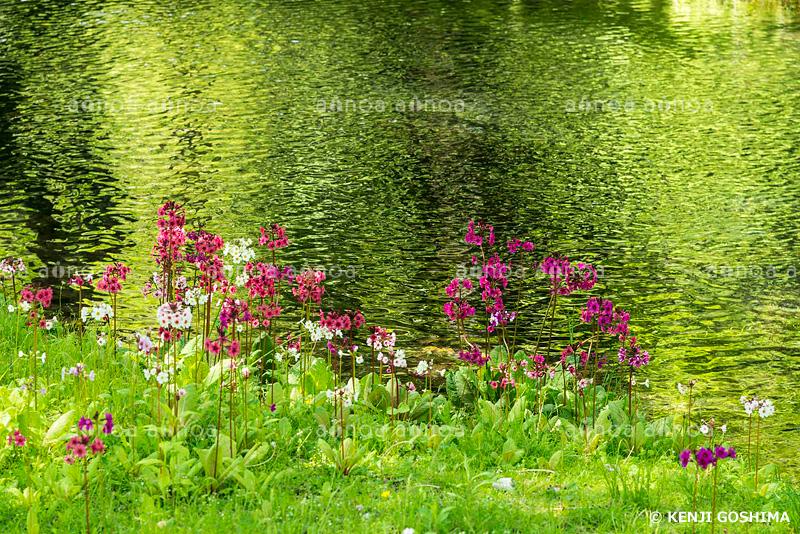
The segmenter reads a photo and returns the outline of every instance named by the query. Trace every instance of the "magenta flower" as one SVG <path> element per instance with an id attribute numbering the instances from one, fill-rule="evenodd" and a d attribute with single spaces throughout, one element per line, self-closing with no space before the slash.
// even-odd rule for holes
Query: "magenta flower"
<path id="1" fill-rule="evenodd" d="M 486 364 L 490 359 L 488 355 L 485 358 L 482 354 L 480 350 L 477 346 L 472 346 L 469 351 L 465 350 L 461 350 L 459 354 L 459 359 L 464 361 L 478 366 L 482 366 Z"/>
<path id="2" fill-rule="evenodd" d="M 112 414 L 106 412 L 105 417 L 106 421 L 102 429 L 102 432 L 106 434 L 111 434 L 113 431 L 114 426 Z"/>
<path id="3" fill-rule="evenodd" d="M 706 470 L 709 465 L 715 464 L 716 460 L 712 451 L 703 447 L 695 451 L 695 459 L 698 465 L 701 469 Z"/>
<path id="4" fill-rule="evenodd" d="M 682 467 L 686 468 L 691 459 L 692 455 L 692 451 L 689 449 L 684 449 L 680 454 L 679 456 Z"/>
<path id="5" fill-rule="evenodd" d="M 81 430 L 89 432 L 93 430 L 94 426 L 94 424 L 92 420 L 88 418 L 84 417 L 82 417 L 79 422 L 78 425 L 79 430 Z"/>
<path id="6" fill-rule="evenodd" d="M 15 430 L 12 434 L 8 436 L 8 445 L 14 445 L 20 447 L 24 446 L 26 442 L 26 439 L 19 430 Z"/>

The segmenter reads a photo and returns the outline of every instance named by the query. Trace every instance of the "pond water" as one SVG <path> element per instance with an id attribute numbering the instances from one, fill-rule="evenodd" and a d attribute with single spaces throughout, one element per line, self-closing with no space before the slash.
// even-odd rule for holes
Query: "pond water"
<path id="1" fill-rule="evenodd" d="M 655 359 L 647 371 L 650 408 L 664 413 L 680 405 L 675 383 L 697 376 L 702 417 L 717 416 L 735 430 L 744 426 L 738 396 L 756 393 L 775 399 L 778 411 L 765 430 L 786 459 L 800 450 L 796 384 L 800 375 L 798 245 L 800 106 L 800 19 L 795 9 L 777 2 L 666 1 L 612 2 L 359 1 L 3 2 L 0 13 L 0 252 L 22 255 L 32 267 L 97 267 L 113 259 L 129 263 L 136 275 L 124 298 L 125 324 L 132 328 L 155 315 L 136 291 L 150 271 L 155 209 L 164 199 L 178 199 L 224 237 L 253 237 L 260 223 L 275 220 L 286 224 L 292 244 L 285 258 L 294 265 L 323 264 L 331 271 L 327 306 L 363 308 L 369 320 L 395 328 L 408 348 L 455 344 L 441 311 L 445 285 L 468 256 L 461 237 L 470 217 L 492 220 L 501 236 L 531 236 L 543 252 L 561 253 L 602 266 L 598 291 L 631 311 L 634 327 Z M 545 291 L 526 297 L 522 321 L 527 333 L 547 302 Z M 583 297 L 570 301 L 572 316 Z"/>

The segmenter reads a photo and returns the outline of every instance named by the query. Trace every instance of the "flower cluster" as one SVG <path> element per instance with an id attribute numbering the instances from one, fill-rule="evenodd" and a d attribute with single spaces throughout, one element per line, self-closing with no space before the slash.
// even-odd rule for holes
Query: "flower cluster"
<path id="1" fill-rule="evenodd" d="M 255 251 L 251 248 L 252 244 L 252 239 L 241 238 L 225 244 L 224 247 L 223 254 L 231 263 L 225 267 L 230 270 L 233 269 L 233 265 L 238 265 L 245 264 L 255 259 Z"/>
<path id="2" fill-rule="evenodd" d="M 157 310 L 157 319 L 159 324 L 162 329 L 188 329 L 192 323 L 193 317 L 191 308 L 187 306 L 183 306 L 179 303 L 173 302 L 169 302 L 161 305 Z"/>
<path id="3" fill-rule="evenodd" d="M 519 250 L 526 252 L 532 252 L 534 249 L 534 244 L 529 241 L 523 241 L 516 238 L 512 238 L 512 240 L 508 241 L 507 244 L 510 253 L 515 254 Z"/>
<path id="4" fill-rule="evenodd" d="M 764 418 L 772 416 L 775 411 L 774 403 L 769 399 L 761 399 L 756 395 L 753 399 L 749 399 L 744 396 L 740 397 L 740 402 L 744 407 L 745 414 L 749 416 L 756 412 L 760 418 Z"/>
<path id="5" fill-rule="evenodd" d="M 69 285 L 77 289 L 90 287 L 93 281 L 93 277 L 91 273 L 84 275 L 76 274 L 70 278 Z"/>
<path id="6" fill-rule="evenodd" d="M 81 319 L 84 324 L 90 319 L 98 323 L 106 321 L 114 316 L 113 307 L 106 303 L 100 303 L 94 304 L 90 307 L 85 307 L 81 308 Z"/>
<path id="7" fill-rule="evenodd" d="M 544 274 L 549 277 L 551 286 L 550 291 L 555 294 L 567 296 L 578 290 L 589 290 L 593 288 L 597 281 L 597 276 L 596 271 L 593 266 L 581 262 L 573 264 L 565 257 L 548 257 L 543 260 L 539 267 Z"/>
<path id="8" fill-rule="evenodd" d="M 157 364 L 152 367 L 146 368 L 143 371 L 144 376 L 146 381 L 149 381 L 151 378 L 155 380 L 159 386 L 166 384 L 174 374 L 175 370 L 173 366 L 169 365 L 162 366 L 161 364 Z"/>
<path id="9" fill-rule="evenodd" d="M 726 448 L 722 446 L 718 446 L 713 449 L 702 447 L 696 450 L 685 449 L 680 453 L 679 457 L 682 467 L 686 468 L 693 458 L 700 469 L 705 470 L 710 466 L 716 467 L 718 460 L 729 458 L 730 459 L 736 459 L 736 450 L 732 447 Z"/>
<path id="10" fill-rule="evenodd" d="M 495 241 L 495 236 L 493 227 L 480 220 L 477 224 L 473 221 L 470 221 L 468 225 L 468 230 L 464 240 L 468 244 L 482 247 L 485 239 L 489 246 L 493 246 Z"/>
<path id="11" fill-rule="evenodd" d="M 270 250 L 274 250 L 285 247 L 289 245 L 289 240 L 285 236 L 285 228 L 275 223 L 271 223 L 268 228 L 262 227 L 260 229 L 260 236 L 258 242 L 259 246 L 265 246 Z"/>
<path id="12" fill-rule="evenodd" d="M 252 320 L 252 316 L 247 301 L 230 298 L 226 298 L 222 303 L 219 319 L 220 329 L 226 329 L 232 325 L 236 326 L 245 324 Z"/>
<path id="13" fill-rule="evenodd" d="M 448 317 L 453 322 L 463 321 L 467 317 L 475 315 L 475 308 L 469 304 L 467 300 L 462 295 L 462 290 L 471 290 L 473 286 L 471 281 L 468 279 L 461 280 L 457 279 L 453 279 L 446 289 L 447 294 L 454 300 L 444 303 L 444 310 Z"/>
<path id="14" fill-rule="evenodd" d="M 62 367 L 61 378 L 63 381 L 67 375 L 75 376 L 76 378 L 80 378 L 87 379 L 90 381 L 94 381 L 96 375 L 94 370 L 88 372 L 86 365 L 80 362 L 73 366 L 68 369 L 66 367 Z"/>
<path id="15" fill-rule="evenodd" d="M 365 319 L 360 310 L 355 311 L 347 310 L 343 312 L 337 311 L 333 311 L 326 313 L 319 309 L 319 322 L 320 326 L 332 331 L 341 336 L 343 332 L 361 328 L 365 323 Z"/>
<path id="16" fill-rule="evenodd" d="M 26 270 L 26 266 L 21 258 L 7 257 L 0 261 L 0 274 L 12 276 L 12 277 L 18 275 Z"/>
<path id="17" fill-rule="evenodd" d="M 147 335 L 143 334 L 136 333 L 137 347 L 140 352 L 146 355 L 150 354 L 156 349 L 151 339 Z"/>
<path id="18" fill-rule="evenodd" d="M 630 315 L 625 311 L 615 307 L 612 301 L 595 297 L 591 297 L 587 302 L 585 306 L 581 311 L 581 320 L 585 323 L 590 323 L 596 316 L 598 326 L 602 332 L 611 335 L 627 336 L 629 332 L 629 327 Z"/>
<path id="19" fill-rule="evenodd" d="M 474 345 L 468 350 L 461 350 L 459 353 L 459 359 L 466 362 L 474 365 L 481 366 L 485 365 L 490 359 L 489 355 L 484 356 L 478 346 Z"/>
<path id="20" fill-rule="evenodd" d="M 90 450 L 92 455 L 101 455 L 106 449 L 105 444 L 97 434 L 93 442 L 90 433 L 95 430 L 95 421 L 99 427 L 100 421 L 99 414 L 95 414 L 94 420 L 82 416 L 78 424 L 78 429 L 81 433 L 70 438 L 66 445 L 66 450 L 67 454 L 63 460 L 68 464 L 73 464 L 76 459 L 84 459 Z M 113 431 L 113 417 L 109 412 L 104 415 L 105 422 L 102 427 L 103 434 L 110 435 Z"/>
<path id="21" fill-rule="evenodd" d="M 51 287 L 41 288 L 29 285 L 22 289 L 20 293 L 20 307 L 25 311 L 29 310 L 31 306 L 37 302 L 41 304 L 42 308 L 46 308 L 50 306 L 53 294 L 53 291 Z"/>
<path id="22" fill-rule="evenodd" d="M 295 278 L 295 284 L 292 288 L 292 294 L 297 298 L 300 303 L 305 303 L 311 301 L 319 304 L 326 288 L 321 284 L 326 278 L 325 272 L 321 270 L 306 269 Z"/>
<path id="23" fill-rule="evenodd" d="M 627 340 L 627 347 L 623 343 L 618 352 L 619 363 L 625 363 L 626 361 L 633 367 L 639 368 L 650 363 L 649 352 L 641 349 L 637 343 L 637 339 L 634 335 Z"/>
<path id="24" fill-rule="evenodd" d="M 396 334 L 378 326 L 372 327 L 372 334 L 368 337 L 366 342 L 368 346 L 372 348 L 377 352 L 381 352 L 384 348 L 391 351 L 395 345 L 396 341 Z"/>
<path id="25" fill-rule="evenodd" d="M 97 284 L 97 289 L 113 295 L 119 293 L 122 289 L 120 281 L 126 281 L 127 276 L 130 272 L 130 268 L 121 263 L 118 262 L 107 266 L 102 278 Z"/>
<path id="26" fill-rule="evenodd" d="M 8 436 L 7 441 L 8 445 L 19 447 L 23 447 L 26 443 L 26 438 L 19 430 L 15 430 L 13 433 Z"/>
<path id="27" fill-rule="evenodd" d="M 327 390 L 326 393 L 328 400 L 335 403 L 340 400 L 345 408 L 350 407 L 353 403 L 358 402 L 359 396 L 358 390 L 354 394 L 349 384 L 343 387 L 338 387 L 333 390 Z"/>
<path id="28" fill-rule="evenodd" d="M 157 224 L 159 232 L 151 254 L 158 265 L 165 266 L 183 259 L 182 247 L 186 244 L 185 211 L 182 206 L 172 201 L 169 201 L 159 208 L 158 213 L 159 218 Z"/>

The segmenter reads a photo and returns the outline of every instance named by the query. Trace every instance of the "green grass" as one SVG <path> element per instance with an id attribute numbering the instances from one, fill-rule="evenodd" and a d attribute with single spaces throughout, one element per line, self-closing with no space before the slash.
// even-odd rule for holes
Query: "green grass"
<path id="1" fill-rule="evenodd" d="M 4 358 L 0 381 L 0 430 L 4 436 L 19 427 L 29 440 L 25 448 L 0 447 L 0 532 L 83 532 L 85 528 L 81 470 L 63 463 L 64 437 L 52 431 L 53 423 L 69 409 L 77 409 L 64 434 L 69 434 L 80 416 L 112 411 L 118 427 L 106 441 L 109 450 L 89 464 L 91 515 L 93 532 L 400 532 L 409 527 L 418 532 L 691 532 L 691 524 L 651 523 L 651 512 L 691 511 L 694 470 L 679 467 L 673 435 L 653 440 L 633 451 L 625 438 L 603 438 L 593 447 L 587 447 L 581 435 L 573 439 L 552 425 L 555 415 L 537 426 L 535 405 L 529 404 L 521 416 L 511 420 L 501 402 L 458 409 L 456 400 L 441 397 L 435 402 L 434 423 L 464 430 L 463 434 L 432 441 L 426 436 L 427 409 L 418 421 L 397 421 L 394 434 L 387 414 L 360 404 L 359 427 L 388 429 L 384 436 L 365 435 L 357 441 L 365 456 L 345 477 L 318 447 L 320 436 L 337 452 L 340 440 L 320 433 L 319 421 L 333 414 L 322 393 L 307 402 L 289 402 L 289 385 L 273 414 L 252 390 L 248 400 L 247 444 L 239 432 L 235 452 L 224 459 L 226 475 L 212 478 L 203 463 L 202 453 L 215 444 L 218 385 L 194 387 L 192 370 L 180 375 L 189 392 L 180 405 L 177 435 L 173 437 L 170 419 L 160 443 L 154 432 L 154 400 L 157 389 L 143 381 L 132 352 L 124 351 L 104 367 L 95 347 L 79 352 L 76 335 L 57 327 L 44 344 L 49 355 L 39 378 L 49 387 L 35 411 L 31 395 L 17 391 L 30 361 L 16 357 L 14 377 L 8 373 L 14 316 L 0 310 L 0 353 Z M 719 525 L 733 532 L 789 532 L 800 523 L 800 496 L 773 464 L 762 468 L 757 490 L 743 458 L 719 464 L 717 511 L 786 511 L 791 523 Z M 76 404 L 73 380 L 61 381 L 60 369 L 81 360 L 99 371 L 88 399 Z M 697 509 L 711 511 L 711 472 L 701 472 Z M 512 491 L 495 490 L 492 483 L 509 476 L 515 482 Z M 420 436 L 401 435 L 413 424 L 424 430 Z M 236 429 L 244 429 L 241 410 L 233 414 Z M 222 431 L 227 431 L 230 413 L 224 408 Z M 130 387 L 134 387 L 135 418 L 130 407 Z M 744 457 L 741 439 L 730 439 Z M 30 347 L 30 333 L 26 333 L 21 346 Z M 709 524 L 701 524 L 696 531 L 708 532 Z"/>

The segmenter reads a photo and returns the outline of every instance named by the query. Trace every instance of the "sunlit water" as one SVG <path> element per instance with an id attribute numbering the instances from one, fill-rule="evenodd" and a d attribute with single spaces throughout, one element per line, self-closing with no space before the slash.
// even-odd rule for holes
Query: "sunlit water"
<path id="1" fill-rule="evenodd" d="M 501 234 L 534 237 L 540 251 L 564 253 L 602 266 L 598 290 L 632 312 L 634 328 L 651 352 L 649 406 L 662 413 L 679 406 L 676 383 L 698 376 L 701 416 L 716 416 L 738 431 L 744 426 L 738 396 L 755 393 L 774 398 L 778 409 L 765 431 L 776 445 L 797 452 L 798 306 L 798 144 L 800 137 L 800 25 L 795 10 L 774 2 L 386 2 L 209 2 L 35 2 L 8 1 L 0 5 L 0 247 L 4 254 L 21 254 L 32 267 L 98 267 L 113 259 L 131 264 L 136 274 L 123 299 L 125 324 L 132 328 L 155 316 L 137 291 L 153 267 L 148 254 L 154 237 L 154 211 L 165 198 L 179 199 L 224 237 L 254 237 L 260 223 L 275 220 L 286 224 L 292 244 L 284 257 L 299 268 L 308 262 L 340 270 L 328 283 L 327 306 L 363 309 L 370 320 L 395 328 L 406 348 L 455 344 L 441 311 L 445 285 L 468 256 L 460 236 L 470 217 L 492 220 Z M 522 323 L 528 334 L 548 297 L 542 290 L 527 298 Z M 571 298 L 572 317 L 583 297 Z"/>

